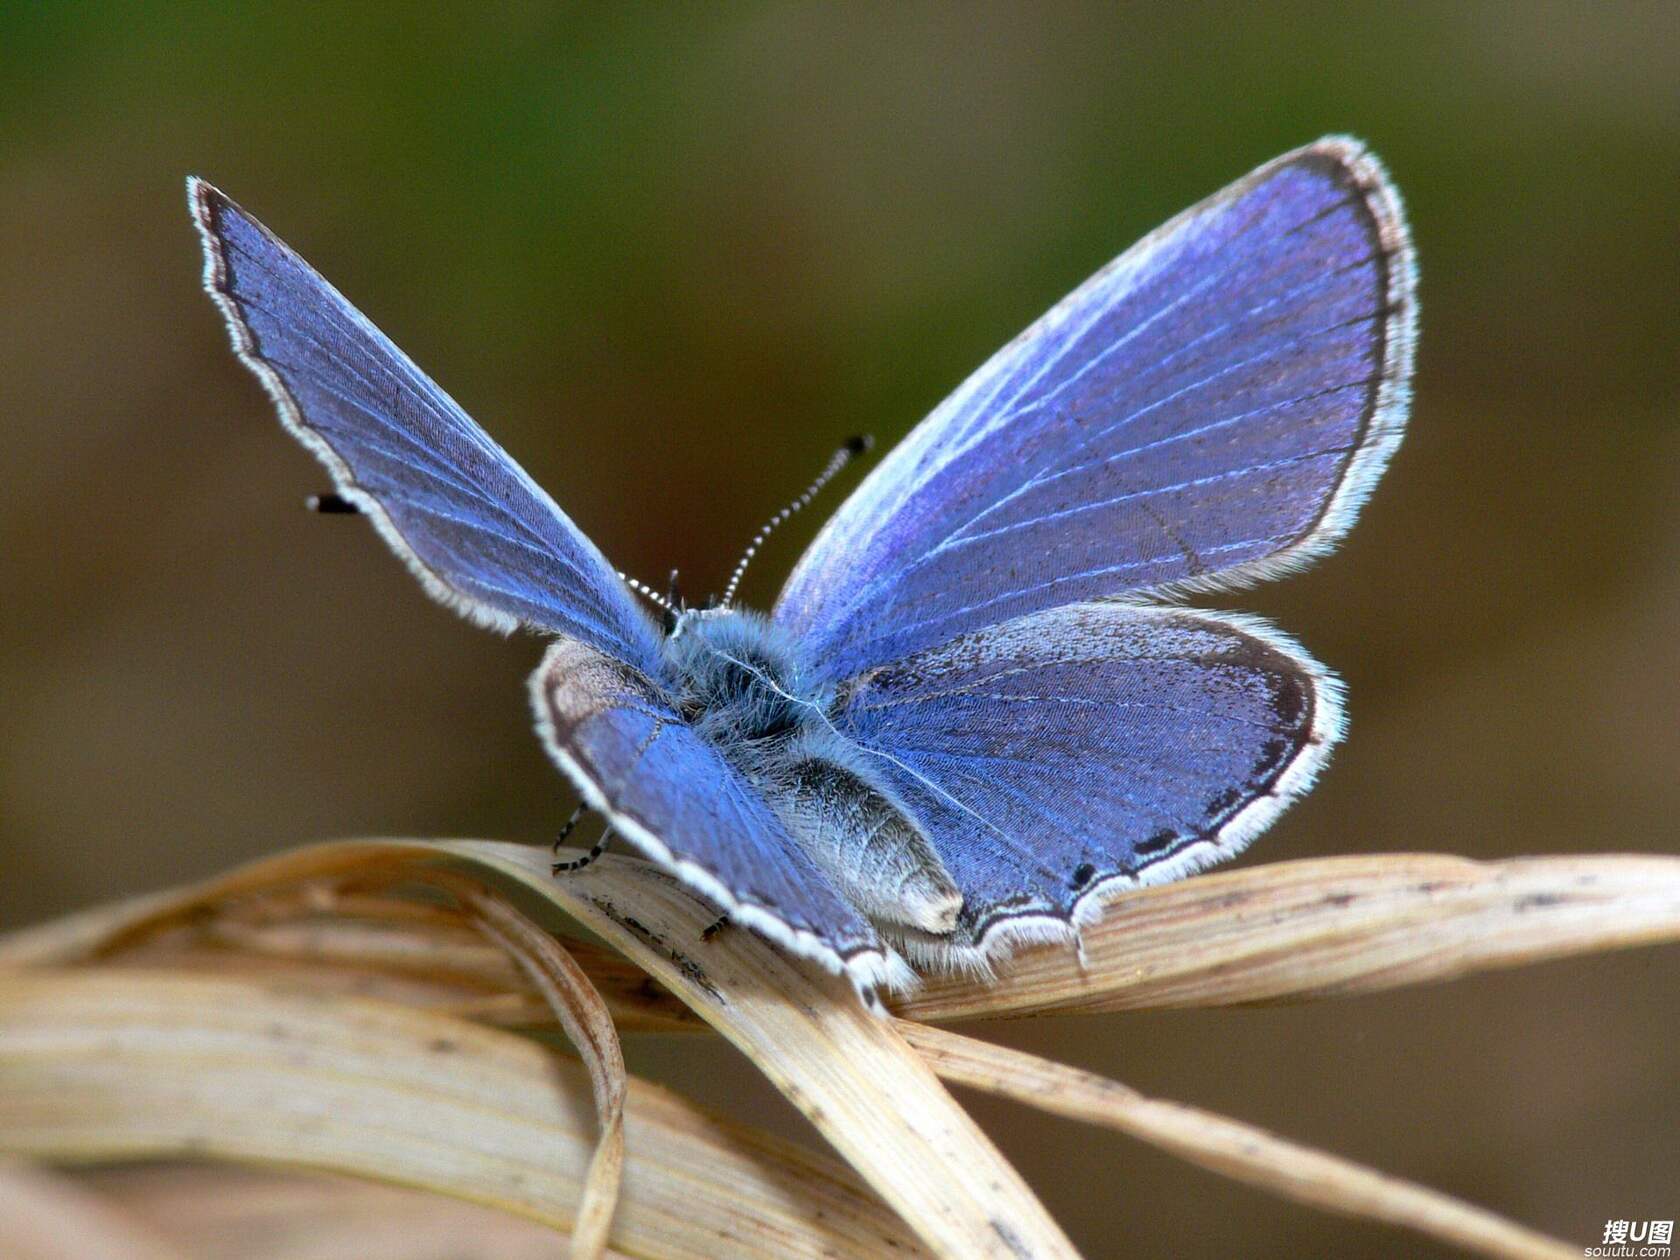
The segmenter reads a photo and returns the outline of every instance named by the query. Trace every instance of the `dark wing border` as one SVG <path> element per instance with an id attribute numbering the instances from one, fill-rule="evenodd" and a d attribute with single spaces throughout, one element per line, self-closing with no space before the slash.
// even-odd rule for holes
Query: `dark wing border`
<path id="1" fill-rule="evenodd" d="M 1155 229 L 1080 285 L 990 358 L 903 439 L 830 518 L 800 558 L 780 594 L 772 617 L 800 635 L 846 623 L 856 616 L 861 594 L 839 595 L 847 548 L 867 543 L 860 522 L 871 512 L 877 530 L 883 517 L 907 510 L 932 473 L 922 469 L 944 445 L 967 440 L 977 415 L 974 397 L 1039 339 L 1059 329 L 1090 304 L 1089 293 L 1137 269 L 1185 231 L 1291 166 L 1317 166 L 1361 201 L 1381 284 L 1382 299 L 1376 372 L 1358 422 L 1358 440 L 1311 526 L 1275 552 L 1210 573 L 1183 577 L 1111 593 L 1091 592 L 1074 599 L 1107 598 L 1174 600 L 1193 594 L 1237 589 L 1296 571 L 1332 550 L 1348 532 L 1402 440 L 1409 410 L 1417 328 L 1416 265 L 1402 201 L 1380 160 L 1360 141 L 1348 136 L 1327 136 L 1268 162 Z M 897 655 L 848 662 L 858 669 Z M 862 584 L 867 589 L 887 580 L 878 574 Z"/>
<path id="2" fill-rule="evenodd" d="M 1237 856 L 1312 787 L 1346 730 L 1343 681 L 1288 635 L 1261 617 L 1165 605 L 1099 601 L 1089 605 L 1127 616 L 1190 619 L 1232 629 L 1291 662 L 1311 685 L 1311 720 L 1295 754 L 1280 766 L 1262 792 L 1252 796 L 1211 831 L 1172 849 L 1160 858 L 1127 868 L 1097 867 L 1079 894 L 1064 904 L 1034 899 L 994 907 L 971 928 L 969 941 L 958 943 L 929 934 L 907 931 L 892 935 L 892 942 L 916 965 L 989 977 L 994 965 L 1026 946 L 1044 943 L 1078 943 L 1080 928 L 1099 920 L 1114 897 L 1139 888 L 1175 881 Z M 1029 616 L 1044 617 L 1079 607 L 1068 605 Z"/>
<path id="3" fill-rule="evenodd" d="M 1359 444 L 1350 455 L 1340 479 L 1312 527 L 1279 552 L 1214 573 L 1185 578 L 1127 593 L 1126 598 L 1174 599 L 1195 594 L 1240 589 L 1299 571 L 1335 549 L 1352 527 L 1403 438 L 1411 404 L 1418 317 L 1416 261 L 1403 201 L 1381 161 L 1359 140 L 1346 136 L 1328 136 L 1264 166 L 1230 190 L 1235 194 L 1281 165 L 1317 159 L 1329 162 L 1363 200 L 1371 216 L 1366 226 L 1384 281 L 1386 318 L 1382 323 L 1381 368 L 1361 419 Z M 1193 211 L 1188 211 L 1156 231 L 1164 235 Z"/>

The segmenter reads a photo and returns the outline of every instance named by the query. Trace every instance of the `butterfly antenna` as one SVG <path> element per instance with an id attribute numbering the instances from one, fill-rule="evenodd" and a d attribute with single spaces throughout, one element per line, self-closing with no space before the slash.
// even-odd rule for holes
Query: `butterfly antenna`
<path id="1" fill-rule="evenodd" d="M 645 583 L 618 570 L 617 575 L 628 587 L 648 600 L 666 613 L 668 617 L 676 617 L 678 610 L 672 601 L 661 595 Z"/>
<path id="2" fill-rule="evenodd" d="M 775 515 L 760 529 L 746 548 L 732 573 L 720 602 L 721 606 L 727 607 L 732 604 L 739 585 L 750 563 L 761 546 L 774 531 L 813 500 L 818 493 L 844 468 L 856 457 L 869 450 L 873 444 L 873 438 L 867 435 L 860 435 L 850 439 L 836 451 L 820 473 L 800 495 Z"/>

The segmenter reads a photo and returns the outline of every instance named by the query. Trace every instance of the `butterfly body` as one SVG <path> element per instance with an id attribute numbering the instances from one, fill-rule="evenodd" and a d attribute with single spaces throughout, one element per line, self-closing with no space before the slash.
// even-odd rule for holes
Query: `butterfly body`
<path id="1" fill-rule="evenodd" d="M 768 618 L 748 610 L 724 609 L 682 613 L 663 646 L 662 675 L 677 713 L 757 790 L 811 860 L 856 908 L 889 935 L 910 927 L 936 936 L 953 930 L 963 899 L 934 848 L 893 794 L 866 753 L 836 728 L 836 687 L 801 662 L 797 644 Z"/>
<path id="2" fill-rule="evenodd" d="M 266 228 L 206 183 L 189 180 L 189 204 L 204 245 L 205 286 L 224 314 L 234 350 L 267 390 L 285 426 L 327 466 L 336 502 L 362 513 L 434 597 L 491 629 L 531 628 L 553 640 L 530 682 L 536 728 L 553 761 L 618 834 L 737 922 L 870 988 L 914 982 L 908 963 L 983 972 L 1022 942 L 1068 940 L 1120 890 L 1184 876 L 1238 852 L 1310 787 L 1343 729 L 1341 683 L 1289 637 L 1257 618 L 1180 607 L 1185 595 L 1233 589 L 1303 567 L 1343 537 L 1400 442 L 1408 406 L 1416 316 L 1413 258 L 1398 194 L 1359 142 L 1332 136 L 1273 160 L 1146 236 L 987 361 L 880 463 L 818 533 L 767 616 L 726 606 L 676 613 L 662 630 L 594 544 L 475 422 L 334 288 Z"/>
<path id="3" fill-rule="evenodd" d="M 800 658 L 797 642 L 763 615 L 750 610 L 727 608 L 684 611 L 677 616 L 671 632 L 662 642 L 661 678 L 671 689 L 680 712 L 696 732 L 722 747 L 748 748 L 775 744 L 796 732 L 820 723 L 820 710 L 832 701 L 833 686 L 822 684 Z"/>

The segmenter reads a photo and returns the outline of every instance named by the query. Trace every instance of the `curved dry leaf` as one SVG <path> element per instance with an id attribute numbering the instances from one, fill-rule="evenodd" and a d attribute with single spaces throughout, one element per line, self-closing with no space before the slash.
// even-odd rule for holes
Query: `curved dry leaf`
<path id="1" fill-rule="evenodd" d="M 202 1162 L 117 1166 L 78 1170 L 73 1181 L 166 1239 L 192 1260 L 475 1260 L 555 1260 L 556 1238 L 552 1229 L 529 1220 L 451 1198 L 345 1176 Z M 608 1251 L 605 1260 L 623 1260 L 624 1252 Z"/>
<path id="2" fill-rule="evenodd" d="M 901 1019 L 899 1030 L 943 1078 L 1082 1122 L 1107 1126 L 1162 1148 L 1204 1168 L 1314 1207 L 1407 1228 L 1466 1250 L 1510 1260 L 1576 1257 L 1581 1249 L 1550 1238 L 1450 1196 L 1279 1137 L 1261 1129 L 1190 1106 L 1146 1096 L 1118 1082 L 1036 1056 Z"/>
<path id="3" fill-rule="evenodd" d="M 470 928 L 465 918 L 453 908 L 416 919 L 400 913 L 414 904 L 393 894 L 382 899 L 348 898 L 323 906 L 303 906 L 284 889 L 216 907 L 186 923 L 128 940 L 120 951 L 101 950 L 100 960 L 116 964 L 198 970 L 257 978 L 286 977 L 301 985 L 378 997 L 508 1027 L 533 1028 L 553 1023 L 548 1003 L 511 957 Z M 573 938 L 565 946 L 606 1003 L 620 1029 L 628 1031 L 708 1031 L 702 1020 L 622 955 L 599 944 Z M 302 917 L 294 923 L 270 917 L 285 908 Z"/>
<path id="4" fill-rule="evenodd" d="M 447 855 L 496 870 L 563 909 L 641 965 L 747 1055 L 931 1248 L 941 1255 L 963 1258 L 1071 1257 L 1077 1253 L 1033 1193 L 917 1055 L 884 1021 L 866 1011 L 844 980 L 812 972 L 751 932 L 728 930 L 702 946 L 701 933 L 717 916 L 673 881 L 645 862 L 604 860 L 561 881 L 551 877 L 548 854 L 528 846 L 486 841 L 391 841 L 321 844 L 277 855 L 165 899 L 145 898 L 133 914 L 112 911 L 99 932 L 90 920 L 0 949 L 0 962 L 41 955 L 45 947 L 91 955 L 132 934 L 227 897 L 353 871 L 367 877 Z"/>
<path id="5" fill-rule="evenodd" d="M 618 1197 L 624 1156 L 623 1115 L 628 1082 L 622 1051 L 612 1017 L 599 993 L 554 936 L 542 931 L 500 897 L 455 874 L 439 872 L 427 874 L 428 881 L 452 894 L 482 933 L 500 945 L 539 990 L 587 1068 L 601 1133 L 586 1173 L 582 1198 L 572 1232 L 571 1253 L 575 1260 L 597 1260 L 604 1254 Z"/>
<path id="6" fill-rule="evenodd" d="M 120 901 L 102 904 L 0 935 L 0 966 L 25 967 L 84 961 L 111 947 L 115 940 L 128 931 L 158 923 L 184 911 L 184 907 L 198 903 L 196 896 L 201 886 L 128 896 Z"/>
<path id="7" fill-rule="evenodd" d="M 580 1066 L 520 1036 L 379 1002 L 193 976 L 89 968 L 0 972 L 0 1152 L 63 1163 L 193 1155 L 329 1168 L 436 1190 L 570 1228 L 596 1141 L 589 1087 Z M 614 1222 L 613 1245 L 630 1256 L 708 1259 L 721 1254 L 758 1257 L 924 1255 L 904 1227 L 843 1169 L 799 1149 L 702 1112 L 660 1088 L 635 1081 L 627 1098 L 624 1194 Z"/>
<path id="8" fill-rule="evenodd" d="M 1068 947 L 1048 946 L 1024 951 L 1005 965 L 995 982 L 931 976 L 919 991 L 891 1001 L 896 1014 L 928 1021 L 1261 1003 L 1374 991 L 1588 952 L 1680 940 L 1680 857 L 1597 854 L 1481 862 L 1443 855 L 1399 854 L 1292 861 L 1217 873 L 1120 895 L 1101 921 L 1084 929 L 1084 959 Z M 127 935 L 223 898 L 262 891 L 294 879 L 343 873 L 363 861 L 392 860 L 392 846 L 426 849 L 429 842 L 390 841 L 309 846 L 226 874 L 194 888 L 133 898 L 0 937 L 0 966 L 76 961 L 111 951 Z M 696 1025 L 636 970 L 583 945 L 578 957 L 624 1027 L 692 1028 Z M 537 1007 L 508 999 L 506 962 L 479 952 L 476 958 L 458 957 L 460 975 L 473 974 L 472 993 L 513 1023 Z M 496 842 L 439 840 L 437 847 L 484 845 L 487 853 L 508 854 L 527 873 L 542 863 L 535 849 Z M 596 865 L 631 878 L 638 861 L 610 855 Z M 300 951 L 293 932 L 289 948 L 302 957 L 332 958 L 334 950 Z M 354 948 L 346 942 L 337 951 L 353 963 Z M 562 889 L 543 894 L 564 905 Z"/>
<path id="9" fill-rule="evenodd" d="M 488 864 L 548 895 L 675 992 L 749 1058 L 941 1256 L 1009 1259 L 1075 1257 L 1076 1252 L 1025 1183 L 888 1022 L 868 1012 L 844 979 L 814 972 L 753 932 L 735 929 L 704 936 L 717 915 L 663 873 L 643 863 L 600 863 L 561 881 L 552 880 L 545 859 L 524 846 L 464 841 L 446 843 L 450 851 Z"/>
<path id="10" fill-rule="evenodd" d="M 453 988 L 429 982 L 395 959 L 420 956 L 438 920 L 345 889 L 413 875 L 416 863 L 447 855 L 512 878 L 596 931 L 743 1049 L 941 1254 L 968 1255 L 1037 1245 L 1041 1254 L 1065 1254 L 1066 1244 L 1016 1177 L 897 1037 L 886 1039 L 839 982 L 812 975 L 749 932 L 729 931 L 707 944 L 699 937 L 714 915 L 645 862 L 612 857 L 560 882 L 549 878 L 546 854 L 524 846 L 482 841 L 370 841 L 311 846 L 230 873 L 199 887 L 125 903 L 0 940 L 0 964 L 144 954 L 160 929 L 184 923 L 265 946 L 268 965 L 326 959 L 344 967 L 338 981 L 403 986 L 445 1003 L 475 992 L 481 1010 L 530 1015 L 532 992 L 502 961 L 455 948 Z M 995 984 L 939 979 L 894 1006 L 923 1019 L 1262 1002 L 1378 989 L 1569 954 L 1680 938 L 1680 859 L 1619 856 L 1527 859 L 1488 864 L 1426 854 L 1294 862 L 1213 875 L 1120 896 L 1102 923 L 1086 929 L 1084 958 L 1057 946 L 1025 951 Z M 1270 1138 L 1301 1157 L 1290 1185 L 1258 1182 L 1317 1206 L 1437 1229 L 1436 1209 L 1486 1223 L 1498 1219 L 1447 1199 L 1385 1197 L 1373 1188 L 1400 1182 Z M 1200 1129 L 1155 1135 L 1169 1149 L 1236 1176 L 1255 1172 L 1240 1156 L 1255 1135 L 1243 1125 L 1145 1099 L 1154 1116 L 1199 1117 Z M 628 1024 L 670 1022 L 670 995 L 595 946 L 579 946 L 587 972 L 607 977 L 613 1013 Z M 367 944 L 317 923 L 314 937 L 287 937 L 287 899 L 300 910 L 348 907 L 413 940 Z M 1004 1194 L 970 1195 L 961 1183 L 999 1174 Z"/>
<path id="11" fill-rule="evenodd" d="M 1618 855 L 1532 858 L 1482 862 L 1445 856 L 1402 854 L 1293 861 L 1224 872 L 1123 894 L 1083 934 L 1083 960 L 1068 948 L 1042 948 L 1017 955 L 996 984 L 938 978 L 894 1006 L 898 1014 L 922 1021 L 1153 1008 L 1216 1006 L 1362 993 L 1593 951 L 1680 940 L 1680 857 Z"/>
<path id="12" fill-rule="evenodd" d="M 121 965 L 183 969 L 254 978 L 285 978 L 305 987 L 378 997 L 499 1025 L 529 1027 L 551 1024 L 548 1005 L 504 951 L 486 944 L 456 909 L 420 905 L 393 895 L 345 894 L 337 881 L 378 870 L 384 885 L 428 857 L 445 858 L 430 841 L 375 841 L 365 850 L 348 843 L 309 846 L 224 873 L 197 885 L 122 899 L 0 935 L 0 967 L 72 964 L 96 959 Z M 710 1030 L 703 1020 L 623 955 L 593 942 L 573 939 L 567 946 L 604 998 L 621 1030 L 665 1032 Z"/>

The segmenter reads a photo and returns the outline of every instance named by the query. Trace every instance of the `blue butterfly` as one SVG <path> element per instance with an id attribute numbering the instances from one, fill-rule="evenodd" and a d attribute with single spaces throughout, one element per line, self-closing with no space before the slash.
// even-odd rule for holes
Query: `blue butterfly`
<path id="1" fill-rule="evenodd" d="M 432 596 L 492 630 L 527 627 L 554 638 L 530 684 L 537 729 L 553 760 L 615 832 L 740 923 L 852 979 L 863 990 L 914 983 L 909 963 L 983 973 L 1020 942 L 1072 939 L 1116 891 L 1185 875 L 1237 853 L 1311 784 L 1344 727 L 1340 682 L 1290 639 L 1257 618 L 1181 608 L 1180 596 L 1239 587 L 1302 567 L 1341 539 L 1399 443 L 1407 413 L 1416 315 L 1413 259 L 1400 201 L 1378 161 L 1357 141 L 1330 137 L 1274 160 L 1145 237 L 996 354 L 900 443 L 829 520 L 799 562 L 769 616 L 734 606 L 671 609 L 661 624 L 549 496 L 394 344 L 284 243 L 208 183 L 188 180 L 189 204 L 204 245 L 206 288 L 225 316 L 235 351 L 268 391 L 284 424 L 331 472 L 337 506 L 362 512 Z"/>

